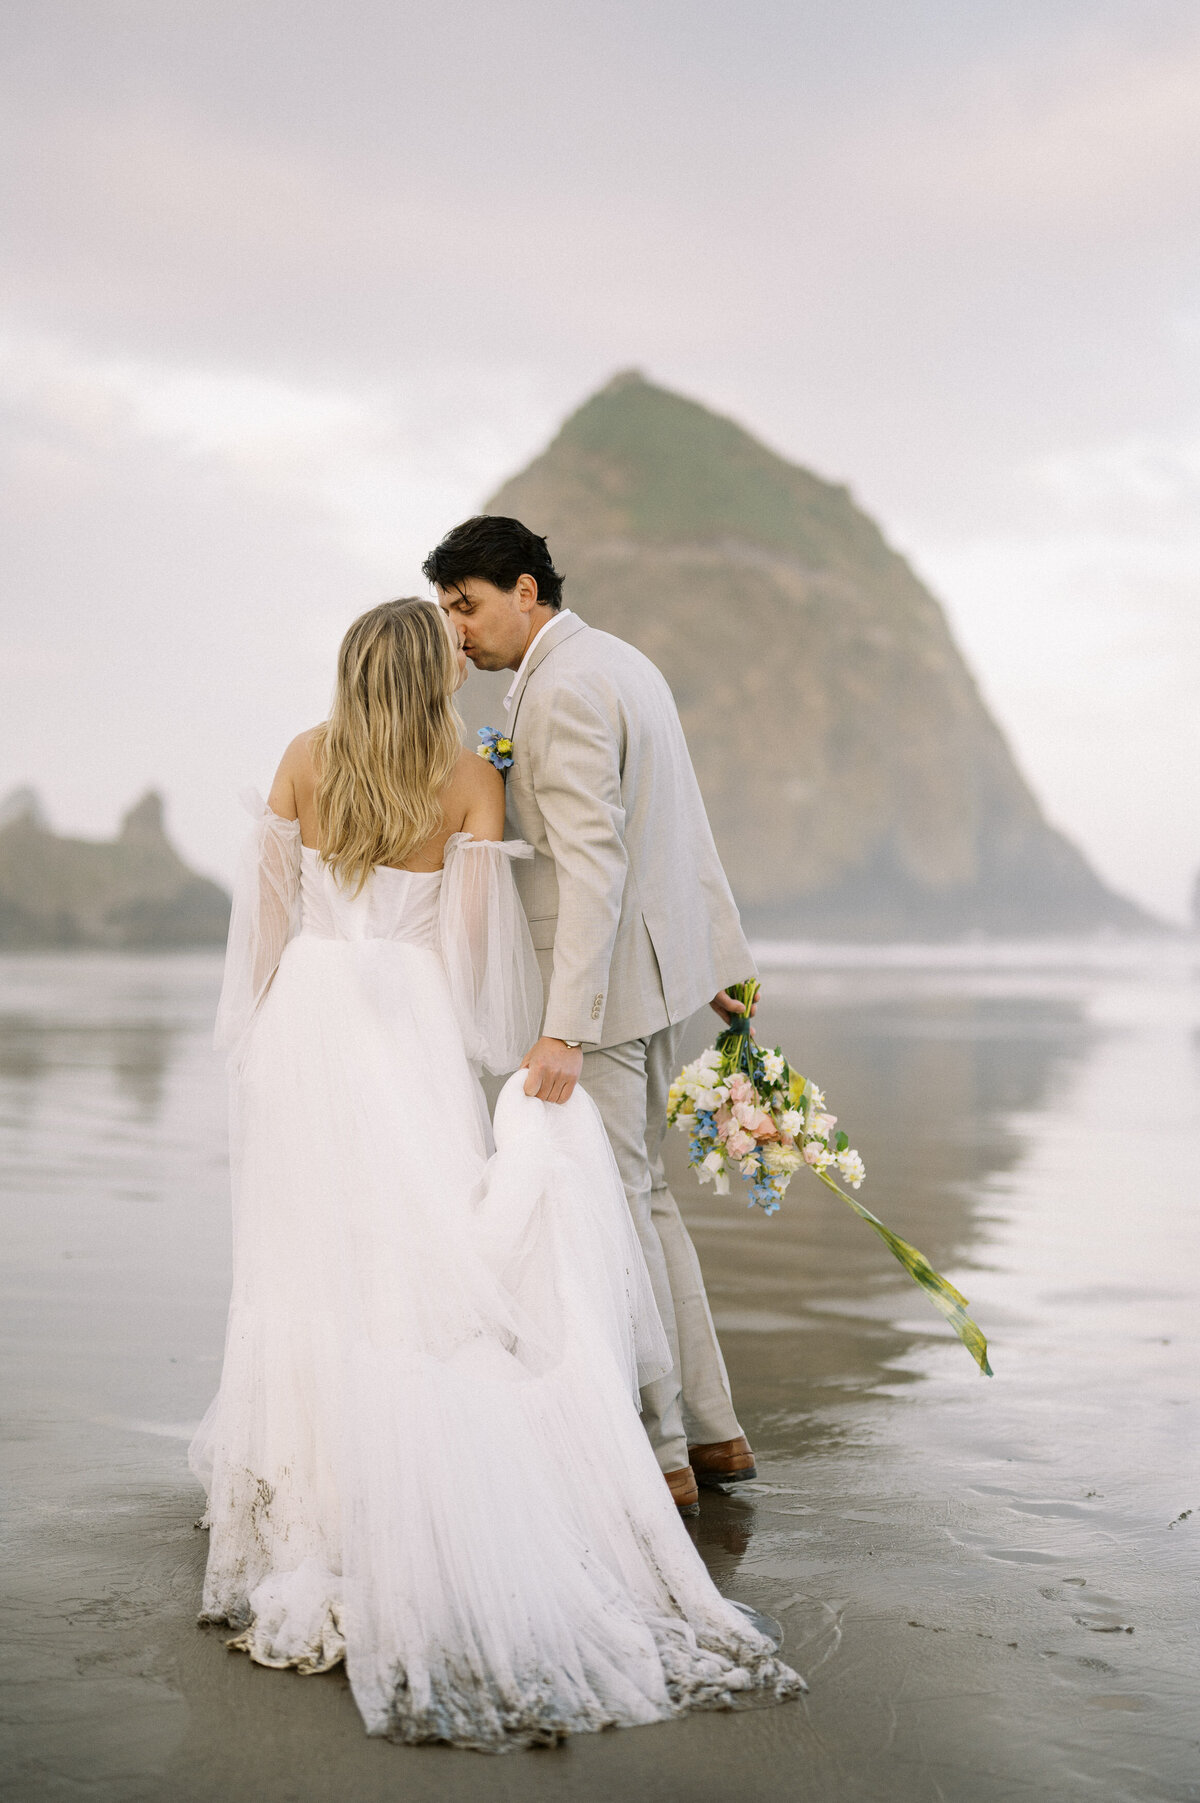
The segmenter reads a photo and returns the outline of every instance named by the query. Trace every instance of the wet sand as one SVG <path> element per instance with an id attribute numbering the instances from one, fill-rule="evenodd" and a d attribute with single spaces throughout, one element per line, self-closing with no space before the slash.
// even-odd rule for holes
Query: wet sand
<path id="1" fill-rule="evenodd" d="M 733 1497 L 706 1495 L 695 1537 L 721 1589 L 779 1618 L 812 1693 L 800 1704 L 576 1739 L 561 1749 L 496 1758 L 367 1740 L 341 1674 L 311 1679 L 255 1668 L 194 1623 L 206 1546 L 184 1448 L 217 1379 L 228 1273 L 222 1081 L 206 1044 L 219 968 L 212 957 L 0 959 L 0 1138 L 5 1492 L 0 1784 L 11 1799 L 206 1800 L 450 1799 L 725 1803 L 725 1799 L 1200 1799 L 1197 1401 L 1200 1277 L 1200 955 L 1185 947 L 1020 958 L 810 954 L 773 973 L 762 1029 L 823 1082 L 869 1166 L 863 1198 L 964 1289 L 991 1340 L 996 1379 L 986 1381 L 873 1236 L 818 1186 L 800 1178 L 773 1222 L 695 1188 L 672 1149 L 761 1479 Z"/>

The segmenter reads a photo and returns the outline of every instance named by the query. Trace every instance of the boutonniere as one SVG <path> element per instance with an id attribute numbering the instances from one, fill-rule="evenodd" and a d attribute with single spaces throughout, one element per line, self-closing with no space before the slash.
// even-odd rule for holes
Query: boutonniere
<path id="1" fill-rule="evenodd" d="M 493 727 L 478 728 L 478 736 L 481 742 L 476 749 L 477 755 L 489 761 L 503 776 L 513 764 L 513 745 L 511 739 L 502 735 L 498 729 Z"/>

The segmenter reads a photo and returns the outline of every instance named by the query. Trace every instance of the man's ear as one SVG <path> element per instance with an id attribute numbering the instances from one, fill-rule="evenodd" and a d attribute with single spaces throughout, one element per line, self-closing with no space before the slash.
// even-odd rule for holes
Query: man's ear
<path id="1" fill-rule="evenodd" d="M 521 611 L 527 614 L 538 604 L 538 588 L 536 580 L 531 574 L 521 574 L 516 585 L 516 592 L 519 606 Z"/>

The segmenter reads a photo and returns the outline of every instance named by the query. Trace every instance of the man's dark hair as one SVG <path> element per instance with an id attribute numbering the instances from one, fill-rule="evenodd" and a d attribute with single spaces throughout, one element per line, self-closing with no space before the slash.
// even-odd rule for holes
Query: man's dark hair
<path id="1" fill-rule="evenodd" d="M 529 574 L 537 583 L 539 603 L 555 608 L 561 607 L 563 578 L 555 569 L 545 540 L 515 519 L 503 516 L 480 515 L 472 517 L 451 530 L 427 558 L 421 567 L 426 578 L 443 590 L 453 590 L 471 577 L 485 580 L 504 591 L 512 591 L 522 574 Z"/>

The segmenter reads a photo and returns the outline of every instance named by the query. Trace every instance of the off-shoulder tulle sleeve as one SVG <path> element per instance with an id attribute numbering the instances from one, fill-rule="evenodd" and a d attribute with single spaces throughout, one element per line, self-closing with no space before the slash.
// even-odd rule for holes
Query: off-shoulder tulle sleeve
<path id="1" fill-rule="evenodd" d="M 249 790 L 241 798 L 255 822 L 243 848 L 233 892 L 223 983 L 217 1014 L 214 1041 L 217 1050 L 232 1052 L 241 1044 L 269 987 L 285 947 L 299 927 L 300 826 L 298 820 L 286 820 L 270 811 L 258 795 Z"/>
<path id="2" fill-rule="evenodd" d="M 446 844 L 439 920 L 440 952 L 449 983 L 454 1010 L 470 1061 L 498 1075 L 513 1071 L 539 1036 L 542 1010 L 542 985 L 529 930 L 513 881 L 512 859 L 532 857 L 532 848 L 522 842 L 480 841 L 467 834 L 454 834 Z"/>

